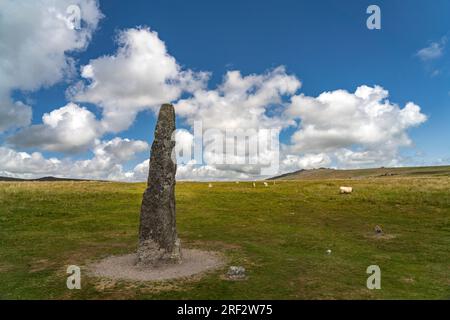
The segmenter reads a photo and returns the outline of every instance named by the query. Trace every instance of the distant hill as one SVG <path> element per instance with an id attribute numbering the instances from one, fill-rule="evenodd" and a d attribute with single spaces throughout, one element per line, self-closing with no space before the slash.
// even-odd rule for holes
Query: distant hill
<path id="1" fill-rule="evenodd" d="M 409 167 L 387 168 L 355 169 L 343 170 L 324 168 L 308 170 L 301 170 L 270 178 L 267 180 L 310 180 L 343 179 L 355 179 L 383 177 L 392 177 L 399 176 L 397 177 L 416 176 L 446 176 L 450 177 L 450 166 L 432 166 L 430 167 Z"/>
<path id="2" fill-rule="evenodd" d="M 93 181 L 91 180 L 81 179 L 63 178 L 59 178 L 51 176 L 44 177 L 33 179 L 23 179 L 10 177 L 6 177 L 0 176 L 0 181 L 22 182 L 29 181 Z"/>
<path id="3" fill-rule="evenodd" d="M 16 178 L 10 177 L 6 177 L 0 176 L 0 181 L 25 181 L 27 180 Z"/>

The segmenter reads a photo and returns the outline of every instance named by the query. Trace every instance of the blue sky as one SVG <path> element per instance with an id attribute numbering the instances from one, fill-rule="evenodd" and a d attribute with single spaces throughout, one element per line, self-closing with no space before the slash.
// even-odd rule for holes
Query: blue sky
<path id="1" fill-rule="evenodd" d="M 103 16 L 92 30 L 84 50 L 67 51 L 63 54 L 74 60 L 76 70 L 72 74 L 46 84 L 39 84 L 36 89 L 28 90 L 20 85 L 8 87 L 11 100 L 27 102 L 32 108 L 32 126 L 41 124 L 43 115 L 61 107 L 72 101 L 65 92 L 81 79 L 81 67 L 100 57 L 117 54 L 117 38 L 121 31 L 141 26 L 157 32 L 159 39 L 164 42 L 168 52 L 182 69 L 210 73 L 207 89 L 214 90 L 221 84 L 227 71 L 239 70 L 242 76 L 253 74 L 262 75 L 279 66 L 285 66 L 285 73 L 296 77 L 303 85 L 294 93 L 316 98 L 325 91 L 345 90 L 352 94 L 360 86 L 380 86 L 389 92 L 388 100 L 403 109 L 408 102 L 413 102 L 428 119 L 404 129 L 411 140 L 409 145 L 398 144 L 398 157 L 403 158 L 397 165 L 446 164 L 450 163 L 450 69 L 447 39 L 450 29 L 450 4 L 447 0 L 423 1 L 333 1 L 329 0 L 311 1 L 131 1 L 108 0 L 99 2 L 99 10 Z M 106 131 L 97 137 L 101 142 L 118 138 L 151 142 L 156 114 L 149 108 L 139 111 L 131 126 L 117 132 Z M 38 152 L 46 159 L 54 157 L 73 161 L 92 158 L 93 150 L 88 148 L 74 152 L 56 151 L 36 145 L 13 144 L 9 138 L 24 129 L 15 127 L 4 130 L 0 137 L 3 146 L 17 152 Z M 366 26 L 366 9 L 372 3 L 381 8 L 381 30 L 369 30 Z M 119 164 L 125 173 L 148 158 L 148 150 L 140 150 Z M 76 101 L 78 105 L 86 108 L 101 120 L 103 107 L 93 101 Z M 300 128 L 291 126 L 283 129 L 280 142 L 289 146 L 292 134 Z M 2 170 L 10 175 L 39 174 L 34 172 L 16 172 L 8 166 Z M 425 48 L 437 49 L 435 55 L 419 55 L 419 51 Z M 189 125 L 179 116 L 179 126 L 190 130 Z M 185 92 L 174 100 L 189 99 L 191 93 Z M 345 148 L 355 150 L 366 149 L 356 144 Z M 284 104 L 290 104 L 290 95 L 282 97 Z M 325 153 L 329 151 L 315 150 L 305 153 Z M 332 159 L 328 166 L 341 166 Z M 302 150 L 298 149 L 297 157 L 303 155 Z M 385 164 L 384 160 L 372 165 Z M 297 118 L 299 126 L 303 118 Z M 67 175 L 64 171 L 55 174 Z"/>

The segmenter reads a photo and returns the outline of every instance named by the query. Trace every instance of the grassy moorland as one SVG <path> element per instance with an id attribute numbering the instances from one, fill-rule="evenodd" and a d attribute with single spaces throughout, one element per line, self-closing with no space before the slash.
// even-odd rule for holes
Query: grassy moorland
<path id="1" fill-rule="evenodd" d="M 260 181 L 254 189 L 251 183 L 213 183 L 213 189 L 206 183 L 177 183 L 178 229 L 184 246 L 221 251 L 230 264 L 246 266 L 249 276 L 248 280 L 233 282 L 224 279 L 226 268 L 196 278 L 157 283 L 139 283 L 93 278 L 82 274 L 82 290 L 66 289 L 66 267 L 71 264 L 82 266 L 108 255 L 127 253 L 135 249 L 140 205 L 144 184 L 90 182 L 0 182 L 0 299 L 166 299 L 270 299 L 274 298 L 299 299 L 450 299 L 450 177 L 437 177 L 390 177 L 349 180 L 279 181 L 266 187 Z M 367 290 L 366 285 L 366 267 L 373 264 L 379 265 L 382 271 L 382 290 Z M 338 195 L 339 185 L 354 186 L 353 195 Z M 381 239 L 374 236 L 374 225 L 381 225 L 386 233 Z"/>
<path id="2" fill-rule="evenodd" d="M 279 176 L 271 179 L 272 180 L 313 180 L 336 179 L 363 179 L 385 177 L 450 177 L 450 166 L 430 166 L 426 167 L 404 167 L 384 168 L 386 167 L 379 168 L 357 169 L 338 170 L 336 169 L 324 168 L 308 170 L 301 170 Z"/>

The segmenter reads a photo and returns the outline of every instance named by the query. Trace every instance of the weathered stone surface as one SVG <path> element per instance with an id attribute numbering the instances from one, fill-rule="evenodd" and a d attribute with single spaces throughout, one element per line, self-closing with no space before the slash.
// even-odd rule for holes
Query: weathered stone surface
<path id="1" fill-rule="evenodd" d="M 246 279 L 246 271 L 244 267 L 240 266 L 230 266 L 230 267 L 227 274 L 228 278 L 232 280 L 242 280 Z"/>
<path id="2" fill-rule="evenodd" d="M 382 234 L 383 232 L 382 228 L 378 225 L 376 225 L 374 229 L 376 234 Z"/>
<path id="3" fill-rule="evenodd" d="M 144 193 L 141 208 L 139 238 L 139 245 L 137 255 L 137 264 L 144 265 L 158 265 L 168 263 L 181 263 L 181 248 L 176 229 L 175 192 L 175 184 L 176 164 L 172 159 L 172 151 L 176 143 L 172 139 L 172 135 L 175 130 L 175 114 L 174 107 L 168 103 L 161 106 L 156 126 L 154 139 L 151 150 L 149 171 L 147 188 Z"/>

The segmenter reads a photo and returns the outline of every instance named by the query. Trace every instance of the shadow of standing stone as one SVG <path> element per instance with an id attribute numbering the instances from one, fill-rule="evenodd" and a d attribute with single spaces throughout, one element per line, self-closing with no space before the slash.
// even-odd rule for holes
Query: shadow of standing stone
<path id="1" fill-rule="evenodd" d="M 160 109 L 151 151 L 147 188 L 144 193 L 141 207 L 139 237 L 139 244 L 137 254 L 137 265 L 146 265 L 157 266 L 163 264 L 182 263 L 181 246 L 177 235 L 176 226 L 175 193 L 175 184 L 176 164 L 172 159 L 172 151 L 175 145 L 175 141 L 172 138 L 175 128 L 175 113 L 173 105 L 169 104 L 163 104 Z"/>

